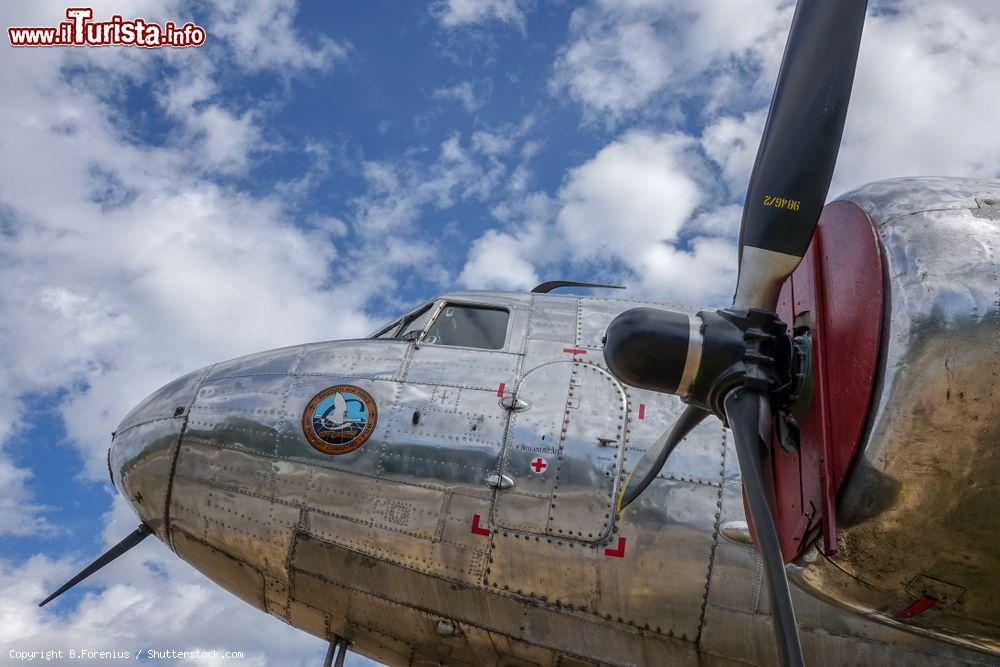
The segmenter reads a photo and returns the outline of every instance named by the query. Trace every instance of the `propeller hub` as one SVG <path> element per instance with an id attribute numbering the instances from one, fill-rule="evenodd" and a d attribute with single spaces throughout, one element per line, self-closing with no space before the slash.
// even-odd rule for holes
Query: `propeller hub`
<path id="1" fill-rule="evenodd" d="M 637 308 L 623 312 L 608 327 L 603 355 L 609 368 L 620 380 L 632 386 L 682 397 L 687 403 L 713 413 L 725 421 L 724 399 L 736 386 L 748 386 L 776 398 L 780 408 L 790 382 L 792 346 L 785 323 L 772 312 L 757 309 L 702 311 L 694 315 L 651 308 Z"/>

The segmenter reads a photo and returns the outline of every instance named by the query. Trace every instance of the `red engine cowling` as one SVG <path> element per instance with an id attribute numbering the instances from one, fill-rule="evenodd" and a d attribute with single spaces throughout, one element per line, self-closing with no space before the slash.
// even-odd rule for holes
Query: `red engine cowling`
<path id="1" fill-rule="evenodd" d="M 813 397 L 801 426 L 799 451 L 787 452 L 774 436 L 769 479 L 774 495 L 772 499 L 784 560 L 791 563 L 821 534 L 824 551 L 828 556 L 837 552 L 836 497 L 864 433 L 879 357 L 883 312 L 883 273 L 880 244 L 867 213 L 852 202 L 839 201 L 826 205 L 810 247 L 799 267 L 783 286 L 777 311 L 790 328 L 809 327 L 813 339 Z"/>

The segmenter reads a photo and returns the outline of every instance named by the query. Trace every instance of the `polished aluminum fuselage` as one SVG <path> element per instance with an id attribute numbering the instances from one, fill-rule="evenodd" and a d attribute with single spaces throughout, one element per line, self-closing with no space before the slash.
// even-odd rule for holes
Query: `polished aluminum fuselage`
<path id="1" fill-rule="evenodd" d="M 116 432 L 110 459 L 114 481 L 161 540 L 211 579 L 259 608 L 319 637 L 346 636 L 353 650 L 390 664 L 771 664 L 776 659 L 760 560 L 745 535 L 738 464 L 726 431 L 713 418 L 684 440 L 650 489 L 620 517 L 613 509 L 625 475 L 682 409 L 678 399 L 623 386 L 604 368 L 601 337 L 614 316 L 639 302 L 591 297 L 466 292 L 444 295 L 439 301 L 501 306 L 511 312 L 504 348 L 492 351 L 373 339 L 318 343 L 271 351 L 208 367 L 165 386 L 130 413 Z M 889 298 L 884 357 L 870 429 L 840 499 L 841 549 L 831 560 L 813 551 L 788 571 L 801 588 L 793 592 L 807 661 L 813 664 L 996 664 L 998 645 L 997 478 L 1000 309 L 996 256 L 1000 225 L 982 199 L 1000 198 L 1000 184 L 912 180 L 878 184 L 847 196 L 869 210 L 884 248 Z M 360 387 L 378 402 L 378 421 L 370 440 L 353 452 L 332 457 L 311 447 L 302 432 L 303 409 L 315 394 L 338 383 Z M 921 575 L 958 596 L 907 623 L 886 621 L 914 601 Z M 967 647 L 938 639 L 951 634 Z"/>

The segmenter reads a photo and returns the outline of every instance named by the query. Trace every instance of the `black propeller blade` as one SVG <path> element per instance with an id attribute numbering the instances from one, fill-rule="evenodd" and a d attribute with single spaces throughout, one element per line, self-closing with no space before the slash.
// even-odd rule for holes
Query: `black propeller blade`
<path id="1" fill-rule="evenodd" d="M 665 432 L 643 456 L 627 479 L 619 501 L 618 511 L 622 512 L 626 508 L 651 484 L 665 464 L 668 458 L 678 444 L 699 424 L 711 414 L 698 406 L 688 405 L 669 431 Z M 644 472 L 637 477 L 636 473 L 641 470 Z"/>
<path id="2" fill-rule="evenodd" d="M 801 261 L 813 237 L 829 189 L 844 128 L 868 0 L 798 0 L 767 121 L 750 180 L 741 226 L 739 276 L 732 309 L 699 312 L 696 316 L 638 308 L 620 314 L 608 327 L 604 352 L 609 369 L 626 384 L 681 396 L 690 406 L 667 435 L 659 439 L 640 464 L 650 466 L 636 482 L 628 479 L 620 506 L 625 507 L 650 484 L 678 442 L 700 421 L 699 411 L 708 411 L 725 420 L 733 432 L 747 501 L 773 599 L 775 631 L 781 665 L 803 665 L 779 538 L 763 472 L 771 440 L 772 410 L 786 411 L 793 407 L 792 372 L 808 372 L 809 366 L 795 356 L 786 326 L 775 313 L 780 287 Z"/>
<path id="3" fill-rule="evenodd" d="M 828 192 L 840 147 L 853 81 L 868 0 L 799 0 L 793 19 L 772 102 L 748 188 L 741 227 L 739 276 L 733 307 L 774 310 L 781 285 L 797 266 L 809 245 Z"/>
<path id="4" fill-rule="evenodd" d="M 94 561 L 48 597 L 40 602 L 38 606 L 42 607 L 114 560 L 137 545 L 152 532 L 148 526 L 141 524 L 137 529 Z"/>
<path id="5" fill-rule="evenodd" d="M 758 549 L 761 555 L 772 601 L 773 611 L 772 621 L 776 638 L 780 664 L 787 666 L 800 666 L 804 664 L 778 535 L 772 509 L 768 502 L 763 472 L 765 463 L 762 457 L 765 445 L 760 439 L 760 425 L 764 421 L 769 428 L 771 420 L 768 398 L 763 394 L 748 387 L 730 392 L 725 401 L 725 408 L 740 466 L 743 487 L 754 528 Z"/>

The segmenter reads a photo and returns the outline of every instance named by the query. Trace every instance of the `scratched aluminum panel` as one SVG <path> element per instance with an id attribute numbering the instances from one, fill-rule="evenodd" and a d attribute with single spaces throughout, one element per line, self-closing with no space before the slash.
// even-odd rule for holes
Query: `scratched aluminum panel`
<path id="1" fill-rule="evenodd" d="M 485 540 L 473 546 L 422 538 L 417 535 L 372 527 L 338 517 L 311 511 L 306 514 L 305 527 L 309 534 L 331 543 L 354 550 L 362 554 L 428 574 L 432 574 L 452 581 L 476 584 L 481 582 L 486 563 L 489 543 Z"/>
<path id="2" fill-rule="evenodd" d="M 440 490 L 414 485 L 377 480 L 373 482 L 374 492 L 370 508 L 372 528 L 390 531 L 426 540 L 433 540 L 438 532 L 446 494 Z"/>
<path id="3" fill-rule="evenodd" d="M 445 505 L 439 526 L 439 532 L 435 539 L 443 543 L 472 549 L 481 554 L 485 565 L 491 544 L 489 519 L 491 496 L 477 497 L 454 493 L 449 493 L 445 500 Z"/>
<path id="4" fill-rule="evenodd" d="M 618 665 L 700 665 L 693 645 L 676 640 L 660 641 L 643 640 L 642 632 L 584 615 L 556 611 L 542 607 L 526 607 L 524 618 L 524 638 L 528 641 L 535 642 L 572 655 Z"/>
<path id="5" fill-rule="evenodd" d="M 352 622 L 349 633 L 352 641 L 356 646 L 364 648 L 365 655 L 378 662 L 390 665 L 410 665 L 412 658 L 412 647 L 389 636 L 367 627 Z"/>
<path id="6" fill-rule="evenodd" d="M 290 601 L 289 594 L 289 589 L 286 572 L 282 572 L 279 577 L 268 574 L 264 574 L 264 594 L 265 606 L 268 613 L 287 622 L 289 613 L 288 605 Z"/>
<path id="7" fill-rule="evenodd" d="M 500 406 L 496 388 L 486 391 L 464 388 L 406 383 L 400 387 L 395 403 L 387 416 L 390 424 L 379 461 L 378 476 L 418 484 L 424 484 L 473 494 L 488 495 L 490 490 L 483 482 L 495 469 L 501 447 L 508 414 L 506 409 Z"/>
<path id="8" fill-rule="evenodd" d="M 373 476 L 377 474 L 379 456 L 389 428 L 391 409 L 395 401 L 400 385 L 394 382 L 356 378 L 344 378 L 333 376 L 297 376 L 289 391 L 285 409 L 292 419 L 290 428 L 275 438 L 275 456 L 280 459 Z M 302 430 L 301 421 L 304 410 L 313 397 L 325 389 L 338 384 L 346 384 L 358 387 L 369 393 L 375 401 L 378 412 L 375 428 L 367 442 L 354 451 L 339 455 L 331 455 L 313 448 L 307 440 Z"/>
<path id="9" fill-rule="evenodd" d="M 175 551 L 183 559 L 207 576 L 210 580 L 241 599 L 263 611 L 265 610 L 263 576 L 259 571 L 247 563 L 180 529 L 172 530 L 172 537 Z"/>
<path id="10" fill-rule="evenodd" d="M 135 425 L 157 419 L 177 416 L 178 407 L 183 412 L 187 410 L 203 377 L 209 369 L 205 368 L 184 375 L 158 389 L 147 397 L 128 413 L 116 429 L 116 433 L 120 433 Z"/>
<path id="11" fill-rule="evenodd" d="M 299 417 L 287 408 L 287 400 L 295 379 L 291 375 L 263 375 L 237 376 L 204 381 L 191 407 L 186 437 L 202 444 L 235 447 L 266 453 L 274 453 L 279 439 L 296 427 Z"/>
<path id="12" fill-rule="evenodd" d="M 212 487 L 181 477 L 175 477 L 171 494 L 170 517 L 171 534 L 176 528 L 244 562 L 265 574 L 280 576 L 285 572 L 285 564 L 293 531 L 299 519 L 299 509 L 228 490 Z"/>
<path id="13" fill-rule="evenodd" d="M 534 295 L 528 331 L 528 337 L 535 340 L 556 341 L 570 345 L 576 341 L 576 334 L 578 303 L 578 297 L 548 295 Z"/>
<path id="14" fill-rule="evenodd" d="M 657 479 L 622 515 L 607 548 L 618 558 L 605 551 L 597 562 L 601 595 L 598 612 L 665 636 L 690 641 L 697 637 L 713 545 L 720 490 L 718 486 L 670 480 Z"/>
<path id="15" fill-rule="evenodd" d="M 379 339 L 377 340 L 357 340 L 325 342 L 304 346 L 302 353 L 294 372 L 301 375 L 334 375 L 332 376 L 384 379 L 395 379 L 410 348 L 411 342 Z"/>
<path id="16" fill-rule="evenodd" d="M 379 597 L 356 594 L 351 611 L 351 622 L 411 646 L 413 650 L 409 665 L 479 665 L 495 663 L 497 657 L 486 632 L 474 627 L 455 624 L 456 633 L 448 637 L 437 633 L 438 622 L 444 619 L 441 615 L 426 610 L 405 606 Z"/>
<path id="17" fill-rule="evenodd" d="M 413 351 L 405 377 L 407 382 L 422 384 L 437 384 L 496 392 L 500 383 L 513 384 L 521 357 L 516 353 L 520 348 L 520 340 L 518 340 L 513 353 L 500 351 L 478 350 L 450 346 L 428 345 L 421 345 Z"/>
<path id="18" fill-rule="evenodd" d="M 290 600 L 287 622 L 294 627 L 320 638 L 327 639 L 330 635 L 328 614 L 311 606 L 294 600 Z"/>
<path id="19" fill-rule="evenodd" d="M 335 583 L 325 576 L 290 568 L 289 572 L 293 614 L 297 603 L 308 609 L 318 611 L 326 615 L 331 631 L 342 637 L 348 630 L 348 616 L 350 611 L 352 591 L 345 586 Z M 328 638 L 323 633 L 321 637 Z"/>
<path id="20" fill-rule="evenodd" d="M 535 535 L 526 535 L 500 530 L 493 538 L 493 546 L 486 578 L 486 585 L 521 596 L 528 597 L 558 606 L 565 606 L 596 613 L 601 593 L 598 586 L 597 563 L 597 551 L 592 547 L 573 541 Z"/>
<path id="21" fill-rule="evenodd" d="M 977 208 L 976 198 L 991 198 L 1000 201 L 1000 182 L 961 178 L 899 178 L 877 182 L 839 196 L 838 200 L 852 201 L 863 207 L 877 226 L 892 222 L 903 216 L 922 211 L 957 211 Z"/>
<path id="22" fill-rule="evenodd" d="M 516 387 L 516 397 L 528 403 L 529 408 L 512 413 L 501 468 L 514 482 L 513 488 L 497 492 L 494 513 L 498 525 L 518 530 L 544 533 L 548 526 L 552 490 L 556 482 L 557 465 L 569 386 L 574 367 L 571 362 L 547 364 L 530 370 Z M 547 468 L 540 473 L 536 473 L 530 464 L 538 458 L 544 459 Z"/>
<path id="23" fill-rule="evenodd" d="M 294 571 L 316 574 L 355 591 L 359 591 L 403 604 L 439 613 L 463 623 L 468 623 L 493 631 L 515 636 L 520 636 L 522 606 L 518 601 L 500 595 L 487 593 L 478 585 L 470 586 L 438 577 L 428 577 L 411 565 L 392 563 L 385 559 L 378 560 L 357 550 L 336 544 L 328 537 L 317 538 L 301 533 L 296 540 L 289 564 Z M 296 574 L 295 585 L 297 599 L 301 582 Z M 351 604 L 361 603 L 355 598 Z"/>
<path id="24" fill-rule="evenodd" d="M 173 463 L 176 455 L 179 439 L 186 417 L 164 418 L 145 422 L 117 432 L 113 440 L 109 458 L 115 484 L 142 520 L 163 539 L 165 535 L 164 519 Z"/>
<path id="25" fill-rule="evenodd" d="M 570 382 L 563 427 L 560 434 L 560 450 L 555 463 L 554 482 L 547 531 L 551 535 L 567 536 L 590 542 L 599 541 L 611 531 L 625 423 L 626 397 L 621 385 L 606 371 L 590 364 L 574 363 Z"/>
<path id="26" fill-rule="evenodd" d="M 280 499 L 286 497 L 294 505 L 345 519 L 354 523 L 366 525 L 370 523 L 372 503 L 375 495 L 375 488 L 371 477 L 294 462 L 290 463 L 295 466 L 293 474 L 289 476 L 279 474 L 276 486 L 276 497 Z M 300 471 L 304 469 L 307 475 L 307 481 L 303 492 Z"/>
<path id="27" fill-rule="evenodd" d="M 177 458 L 175 475 L 211 486 L 230 489 L 268 499 L 274 498 L 275 474 L 272 459 L 264 457 L 252 452 L 206 445 L 186 439 Z"/>
<path id="28" fill-rule="evenodd" d="M 660 474 L 659 478 L 712 484 L 721 484 L 723 469 L 723 454 L 725 430 L 717 418 L 709 417 L 682 440 L 670 456 Z M 645 452 L 666 432 L 671 428 L 686 406 L 678 397 L 627 387 L 629 402 L 628 432 L 624 468 L 626 477 L 636 466 Z"/>
<path id="29" fill-rule="evenodd" d="M 574 343 L 570 341 L 563 342 L 546 340 L 529 339 L 525 347 L 524 359 L 522 365 L 522 376 L 531 369 L 557 361 L 572 361 L 576 358 L 581 357 L 585 360 L 594 354 L 587 355 L 585 350 L 583 355 L 574 355 Z"/>
<path id="30" fill-rule="evenodd" d="M 244 375 L 286 374 L 292 371 L 298 358 L 303 350 L 304 346 L 299 345 L 261 352 L 237 358 L 216 364 L 211 369 L 206 379 L 211 380 Z"/>
<path id="31" fill-rule="evenodd" d="M 553 652 L 541 646 L 530 644 L 502 634 L 490 632 L 490 639 L 498 654 L 497 667 L 528 667 L 553 665 L 556 657 Z"/>

